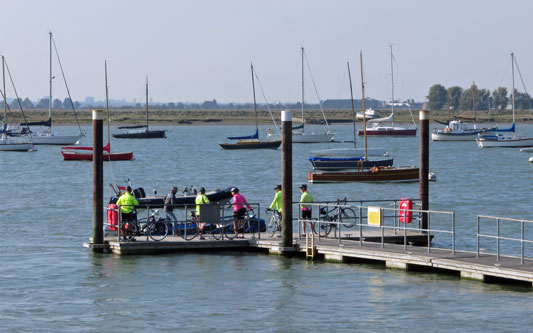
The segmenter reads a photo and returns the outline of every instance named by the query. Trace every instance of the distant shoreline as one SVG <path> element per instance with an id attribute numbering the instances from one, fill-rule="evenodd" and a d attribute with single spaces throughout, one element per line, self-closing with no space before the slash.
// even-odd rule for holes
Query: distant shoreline
<path id="1" fill-rule="evenodd" d="M 154 109 L 149 112 L 150 125 L 161 126 L 220 125 L 254 125 L 255 121 L 253 110 L 178 110 Z M 116 126 L 143 124 L 147 121 L 144 109 L 111 109 L 111 125 Z M 504 111 L 480 111 L 476 112 L 477 123 L 487 123 L 496 122 L 503 123 L 512 122 L 512 113 L 509 109 Z M 351 110 L 325 110 L 327 119 L 330 124 L 351 123 Z M 76 124 L 72 111 L 66 110 L 52 110 L 53 125 L 71 125 Z M 24 110 L 28 121 L 43 121 L 48 119 L 48 110 Z M 305 110 L 306 123 L 313 124 L 323 124 L 324 121 L 320 110 Z M 90 125 L 92 112 L 89 108 L 76 111 L 80 125 Z M 409 110 L 395 110 L 395 122 L 402 123 L 408 123 L 412 122 Z M 527 110 L 516 111 L 516 122 L 533 122 L 533 112 Z M 440 121 L 446 121 L 448 116 L 448 110 L 430 111 L 430 118 Z M 267 111 L 262 110 L 258 112 L 258 122 L 262 125 L 272 124 L 272 119 Z M 452 113 L 452 118 L 456 116 L 468 122 L 473 122 L 473 111 L 462 111 Z M 8 123 L 23 123 L 23 117 L 19 110 L 8 113 Z M 293 110 L 294 122 L 300 122 L 300 110 Z M 280 125 L 280 109 L 272 112 L 278 125 Z M 381 117 L 390 115 L 390 110 L 381 110 Z M 415 122 L 418 123 L 418 110 L 412 112 Z M 361 119 L 356 122 L 362 124 Z"/>

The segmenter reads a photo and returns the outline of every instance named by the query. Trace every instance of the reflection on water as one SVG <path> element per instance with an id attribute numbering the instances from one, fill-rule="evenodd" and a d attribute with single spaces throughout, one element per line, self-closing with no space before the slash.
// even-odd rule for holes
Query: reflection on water
<path id="1" fill-rule="evenodd" d="M 318 263 L 267 255 L 227 252 L 218 254 L 192 253 L 124 257 L 94 254 L 81 246 L 92 234 L 92 167 L 90 163 L 61 161 L 60 147 L 40 146 L 38 152 L 27 154 L 1 152 L 0 169 L 4 175 L 0 195 L 0 223 L 4 236 L 0 242 L 0 320 L 3 330 L 83 331 L 124 330 L 164 331 L 309 332 L 371 330 L 391 331 L 400 328 L 413 331 L 430 330 L 446 331 L 523 330 L 531 321 L 524 313 L 533 310 L 532 294 L 519 287 L 484 284 L 444 275 L 395 271 L 371 265 Z M 280 150 L 236 152 L 221 150 L 217 144 L 236 129 L 229 126 L 190 126 L 169 128 L 167 140 L 113 140 L 114 151 L 134 150 L 137 161 L 104 164 L 105 184 L 132 180 L 134 187 L 143 186 L 148 193 L 155 189 L 164 194 L 172 184 L 181 187 L 192 184 L 210 189 L 238 186 L 249 201 L 269 205 L 274 194 L 272 186 L 280 183 Z M 430 184 L 430 204 L 432 209 L 456 211 L 458 249 L 475 249 L 476 214 L 483 214 L 531 219 L 530 200 L 531 165 L 527 161 L 528 155 L 512 149 L 478 149 L 474 142 L 446 143 L 430 143 L 430 171 L 437 173 L 438 181 Z M 328 184 L 308 186 L 316 200 L 355 199 L 392 199 L 418 196 L 418 184 Z M 369 146 L 387 148 L 398 165 L 418 164 L 418 138 L 370 138 Z M 294 198 L 298 198 L 297 185 L 306 182 L 306 172 L 312 168 L 307 159 L 309 150 L 342 144 L 294 145 Z M 334 126 L 340 138 L 351 137 L 351 126 Z M 449 238 L 436 239 L 436 244 L 449 244 Z M 533 129 L 532 125 L 523 125 L 521 131 Z M 516 249 L 516 245 L 504 244 L 509 249 Z M 91 139 L 84 136 L 84 146 Z"/>

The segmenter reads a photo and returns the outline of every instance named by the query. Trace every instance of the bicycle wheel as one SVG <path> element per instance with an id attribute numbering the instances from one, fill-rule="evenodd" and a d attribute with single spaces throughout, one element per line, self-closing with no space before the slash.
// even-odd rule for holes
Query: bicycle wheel
<path id="1" fill-rule="evenodd" d="M 187 221 L 182 223 L 178 224 L 178 228 L 177 232 L 183 239 L 188 241 L 194 239 L 198 234 L 198 226 L 196 222 L 192 221 Z"/>
<path id="2" fill-rule="evenodd" d="M 228 239 L 232 240 L 233 239 L 237 236 L 235 233 L 234 224 L 233 226 L 233 221 L 227 221 L 223 228 L 225 237 Z"/>
<path id="3" fill-rule="evenodd" d="M 160 241 L 164 239 L 168 234 L 168 227 L 166 223 L 162 221 L 152 221 L 147 227 L 148 231 L 147 231 L 150 238 L 155 241 Z"/>
<path id="4" fill-rule="evenodd" d="M 340 221 L 345 228 L 351 228 L 356 224 L 356 220 L 357 216 L 354 210 L 350 208 L 346 208 L 341 210 L 340 219 Z"/>
<path id="5" fill-rule="evenodd" d="M 278 216 L 274 213 L 270 220 L 268 225 L 267 226 L 267 232 L 271 235 L 269 236 L 274 236 L 275 233 L 281 229 L 280 224 L 279 216 Z"/>
<path id="6" fill-rule="evenodd" d="M 319 233 L 320 237 L 327 237 L 333 228 L 333 225 L 330 223 L 317 223 L 314 225 L 317 225 L 319 229 Z"/>
<path id="7" fill-rule="evenodd" d="M 216 223 L 209 223 L 205 225 L 203 231 L 203 235 L 212 237 L 216 240 L 217 240 L 221 239 L 222 235 L 222 233 L 220 225 Z"/>

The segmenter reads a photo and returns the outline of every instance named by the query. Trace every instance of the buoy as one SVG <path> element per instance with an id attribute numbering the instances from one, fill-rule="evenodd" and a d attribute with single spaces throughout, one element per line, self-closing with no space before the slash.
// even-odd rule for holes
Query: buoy
<path id="1" fill-rule="evenodd" d="M 529 159 L 529 163 L 533 163 L 533 157 L 530 157 Z"/>
<path id="2" fill-rule="evenodd" d="M 431 181 L 436 181 L 436 175 L 434 173 L 430 172 L 428 175 L 428 180 Z"/>

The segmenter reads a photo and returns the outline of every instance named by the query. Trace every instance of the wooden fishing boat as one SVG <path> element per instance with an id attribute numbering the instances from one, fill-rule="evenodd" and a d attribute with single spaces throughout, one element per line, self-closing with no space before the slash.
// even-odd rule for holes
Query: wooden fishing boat
<path id="1" fill-rule="evenodd" d="M 222 148 L 227 149 L 266 149 L 277 149 L 281 145 L 281 141 L 261 141 L 257 139 L 250 139 L 248 140 L 241 140 L 236 143 L 225 143 L 219 144 Z"/>
<path id="2" fill-rule="evenodd" d="M 310 157 L 309 160 L 313 166 L 314 170 L 339 170 L 363 168 L 366 169 L 379 166 L 392 166 L 395 159 L 368 160 L 364 160 L 364 157 L 342 158 L 332 158 L 314 157 Z"/>
<path id="3" fill-rule="evenodd" d="M 313 183 L 349 182 L 415 182 L 419 180 L 419 167 L 375 167 L 368 170 L 360 170 L 352 172 L 308 172 L 308 182 Z"/>

